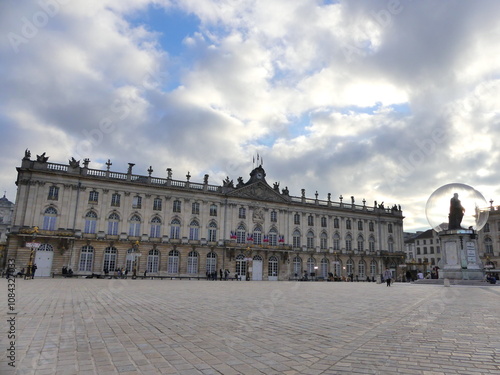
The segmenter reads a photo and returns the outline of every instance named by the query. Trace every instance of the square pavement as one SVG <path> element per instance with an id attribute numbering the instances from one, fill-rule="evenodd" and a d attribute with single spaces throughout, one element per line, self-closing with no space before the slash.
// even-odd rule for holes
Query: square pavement
<path id="1" fill-rule="evenodd" d="M 1 281 L 0 308 L 4 321 L 0 345 L 0 374 L 68 375 L 191 374 L 257 375 L 266 374 L 423 374 L 427 375 L 462 374 L 500 374 L 500 287 L 495 285 L 450 287 L 397 283 L 388 288 L 383 284 L 356 282 L 273 282 L 160 280 L 40 279 L 32 280 L 16 279 L 15 290 L 15 369 L 8 365 L 9 325 L 7 280 Z"/>

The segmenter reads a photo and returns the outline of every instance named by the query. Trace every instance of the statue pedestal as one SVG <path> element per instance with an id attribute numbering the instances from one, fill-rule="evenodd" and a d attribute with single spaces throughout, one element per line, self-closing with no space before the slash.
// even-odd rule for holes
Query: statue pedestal
<path id="1" fill-rule="evenodd" d="M 483 280 L 484 274 L 482 265 L 478 255 L 477 236 L 474 230 L 462 229 L 441 231 L 439 234 L 441 245 L 442 254 L 440 278 L 454 280 Z"/>

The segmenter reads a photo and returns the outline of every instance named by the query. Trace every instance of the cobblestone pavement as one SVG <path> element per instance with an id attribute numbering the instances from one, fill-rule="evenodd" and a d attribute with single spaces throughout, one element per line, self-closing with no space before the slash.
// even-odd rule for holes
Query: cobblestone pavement
<path id="1" fill-rule="evenodd" d="M 0 308 L 5 324 L 1 339 L 0 374 L 81 374 L 180 374 L 184 375 L 199 374 L 289 374 L 500 374 L 500 287 L 487 285 L 479 287 L 396 284 L 390 287 L 374 283 L 274 282 L 159 280 L 46 279 L 25 280 L 16 279 L 15 352 L 15 370 L 7 364 L 9 320 L 6 279 L 0 282 L 4 290 L 0 295 Z"/>

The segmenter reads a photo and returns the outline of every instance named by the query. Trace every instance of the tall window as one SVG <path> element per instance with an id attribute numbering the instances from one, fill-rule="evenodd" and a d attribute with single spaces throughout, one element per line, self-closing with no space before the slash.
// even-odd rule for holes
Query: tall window
<path id="1" fill-rule="evenodd" d="M 108 235 L 118 235 L 118 231 L 119 219 L 120 221 L 119 215 L 115 213 L 111 213 L 108 218 Z"/>
<path id="2" fill-rule="evenodd" d="M 240 207 L 238 213 L 239 216 L 237 216 L 241 219 L 245 219 L 246 217 L 246 209 L 244 207 Z"/>
<path id="3" fill-rule="evenodd" d="M 490 227 L 489 223 L 487 223 L 484 225 L 483 232 L 487 233 L 490 232 Z"/>
<path id="4" fill-rule="evenodd" d="M 160 238 L 161 236 L 161 219 L 157 216 L 156 216 L 151 220 L 151 224 L 150 237 L 155 238 Z"/>
<path id="5" fill-rule="evenodd" d="M 96 191 L 90 191 L 89 194 L 89 198 L 88 202 L 91 203 L 98 203 L 98 201 L 99 193 Z"/>
<path id="6" fill-rule="evenodd" d="M 353 260 L 352 259 L 348 259 L 348 261 L 346 263 L 346 269 L 347 275 L 349 275 L 353 274 L 354 268 L 353 264 Z"/>
<path id="7" fill-rule="evenodd" d="M 315 247 L 314 238 L 314 233 L 312 231 L 308 231 L 306 240 L 307 242 L 306 244 L 308 249 L 313 249 Z"/>
<path id="8" fill-rule="evenodd" d="M 369 250 L 370 252 L 374 252 L 375 250 L 375 238 L 372 236 L 370 236 L 369 241 Z"/>
<path id="9" fill-rule="evenodd" d="M 197 220 L 192 220 L 189 226 L 189 240 L 199 240 L 199 224 Z"/>
<path id="10" fill-rule="evenodd" d="M 487 237 L 484 241 L 485 249 L 485 253 L 488 254 L 493 254 L 493 244 L 491 238 Z"/>
<path id="11" fill-rule="evenodd" d="M 217 216 L 217 205 L 213 204 L 211 204 L 210 207 L 210 216 Z"/>
<path id="12" fill-rule="evenodd" d="M 113 193 L 111 197 L 111 206 L 116 207 L 120 207 L 120 201 L 121 197 L 120 194 L 116 193 Z"/>
<path id="13" fill-rule="evenodd" d="M 141 220 L 139 216 L 137 215 L 133 215 L 130 220 L 129 232 L 129 236 L 136 236 L 136 237 L 141 235 Z"/>
<path id="14" fill-rule="evenodd" d="M 326 228 L 327 226 L 327 218 L 325 217 L 321 217 L 321 226 L 322 228 Z"/>
<path id="15" fill-rule="evenodd" d="M 277 222 L 277 212 L 274 210 L 270 212 L 270 221 L 273 222 Z"/>
<path id="16" fill-rule="evenodd" d="M 394 242 L 392 237 L 391 236 L 388 240 L 388 251 L 390 252 L 394 252 Z"/>
<path id="17" fill-rule="evenodd" d="M 390 222 L 388 225 L 388 233 L 393 233 L 393 226 Z"/>
<path id="18" fill-rule="evenodd" d="M 333 237 L 333 250 L 337 251 L 340 250 L 340 235 L 337 233 L 335 233 Z"/>
<path id="19" fill-rule="evenodd" d="M 295 277 L 301 277 L 302 273 L 302 260 L 300 257 L 296 256 L 293 260 L 293 271 L 295 275 Z"/>
<path id="20" fill-rule="evenodd" d="M 377 262 L 375 260 L 371 260 L 370 265 L 370 276 L 374 277 L 377 273 Z"/>
<path id="21" fill-rule="evenodd" d="M 216 271 L 216 260 L 217 258 L 215 253 L 213 252 L 211 252 L 207 254 L 206 265 L 206 271 L 210 273 L 212 273 Z"/>
<path id="22" fill-rule="evenodd" d="M 278 276 L 278 260 L 276 256 L 271 256 L 268 261 L 268 276 Z"/>
<path id="23" fill-rule="evenodd" d="M 336 260 L 334 264 L 334 274 L 335 276 L 339 276 L 341 275 L 342 263 L 340 260 Z"/>
<path id="24" fill-rule="evenodd" d="M 347 219 L 346 222 L 346 228 L 347 230 L 351 230 L 352 224 L 350 219 Z"/>
<path id="25" fill-rule="evenodd" d="M 369 230 L 370 232 L 374 232 L 374 224 L 373 222 L 369 222 Z"/>
<path id="26" fill-rule="evenodd" d="M 271 246 L 277 246 L 277 244 L 278 234 L 275 228 L 271 228 L 271 229 L 268 236 L 269 244 Z"/>
<path id="27" fill-rule="evenodd" d="M 57 214 L 57 210 L 53 207 L 49 207 L 45 210 L 43 220 L 43 225 L 42 229 L 45 230 L 55 230 L 56 224 Z"/>
<path id="28" fill-rule="evenodd" d="M 140 209 L 142 206 L 142 197 L 141 197 L 137 195 L 133 197 L 133 202 L 132 207 L 136 209 Z"/>
<path id="29" fill-rule="evenodd" d="M 338 218 L 334 218 L 334 228 L 337 229 L 340 227 L 339 224 L 339 220 Z"/>
<path id="30" fill-rule="evenodd" d="M 162 209 L 162 199 L 157 197 L 153 201 L 153 210 L 157 211 L 161 211 Z"/>
<path id="31" fill-rule="evenodd" d="M 357 221 L 358 230 L 361 231 L 363 230 L 363 222 L 360 220 Z"/>
<path id="32" fill-rule="evenodd" d="M 181 201 L 179 200 L 174 200 L 173 203 L 173 212 L 178 213 L 182 212 L 181 211 Z"/>
<path id="33" fill-rule="evenodd" d="M 103 272 L 105 268 L 106 269 L 110 272 L 114 272 L 117 268 L 116 264 L 117 250 L 115 247 L 107 247 L 104 253 Z"/>
<path id="34" fill-rule="evenodd" d="M 200 204 L 197 202 L 193 202 L 192 205 L 192 214 L 195 215 L 199 215 L 200 213 Z"/>
<path id="35" fill-rule="evenodd" d="M 173 239 L 179 239 L 180 237 L 180 226 L 181 224 L 179 220 L 177 219 L 173 219 L 171 222 L 170 238 Z"/>
<path id="36" fill-rule="evenodd" d="M 169 253 L 168 261 L 168 265 L 167 272 L 170 273 L 178 273 L 179 271 L 179 251 L 175 250 L 171 250 Z"/>
<path id="37" fill-rule="evenodd" d="M 94 249 L 92 246 L 88 245 L 82 247 L 80 255 L 79 270 L 80 271 L 86 272 L 88 271 L 92 271 Z"/>
<path id="38" fill-rule="evenodd" d="M 329 265 L 328 259 L 324 258 L 321 260 L 320 267 L 320 276 L 324 278 L 326 278 L 328 277 L 328 273 Z"/>
<path id="39" fill-rule="evenodd" d="M 352 249 L 352 237 L 349 235 L 347 235 L 346 238 L 346 251 L 351 251 Z"/>
<path id="40" fill-rule="evenodd" d="M 320 247 L 323 251 L 324 250 L 328 248 L 327 244 L 328 240 L 327 242 L 328 237 L 326 233 L 324 231 L 320 236 Z"/>
<path id="41" fill-rule="evenodd" d="M 358 275 L 360 280 L 366 278 L 365 269 L 366 271 L 366 265 L 364 261 L 362 260 L 361 259 L 358 263 Z"/>
<path id="42" fill-rule="evenodd" d="M 159 250 L 155 249 L 149 250 L 147 262 L 147 267 L 146 269 L 148 273 L 157 273 L 159 270 Z"/>
<path id="43" fill-rule="evenodd" d="M 315 259 L 311 257 L 307 260 L 307 270 L 308 274 L 315 273 L 315 268 L 314 270 L 315 264 Z"/>
<path id="44" fill-rule="evenodd" d="M 363 236 L 359 235 L 357 239 L 357 250 L 359 251 L 363 251 L 364 249 L 364 240 Z"/>
<path id="45" fill-rule="evenodd" d="M 308 226 L 313 226 L 314 224 L 314 219 L 313 215 L 309 215 L 308 218 Z"/>
<path id="46" fill-rule="evenodd" d="M 243 254 L 239 254 L 236 258 L 236 274 L 237 274 L 241 276 L 246 276 L 246 262 L 245 257 Z"/>
<path id="47" fill-rule="evenodd" d="M 85 218 L 85 222 L 84 233 L 92 234 L 96 233 L 97 215 L 94 211 L 90 211 L 86 214 Z"/>
<path id="48" fill-rule="evenodd" d="M 48 198 L 46 199 L 51 200 L 58 200 L 59 188 L 60 187 L 54 186 L 50 186 L 49 189 Z"/>
<path id="49" fill-rule="evenodd" d="M 294 248 L 298 248 L 301 246 L 301 242 L 300 239 L 301 235 L 299 230 L 295 230 L 292 235 L 292 243 Z"/>
<path id="50" fill-rule="evenodd" d="M 188 253 L 187 273 L 190 274 L 197 274 L 198 272 L 198 254 L 196 251 L 192 251 Z"/>
<path id="51" fill-rule="evenodd" d="M 253 240 L 255 245 L 261 245 L 262 243 L 262 229 L 260 226 L 256 226 L 254 229 L 253 236 Z"/>
<path id="52" fill-rule="evenodd" d="M 208 232 L 208 241 L 211 242 L 216 242 L 217 240 L 217 226 L 216 222 L 212 221 L 209 223 Z"/>
<path id="53" fill-rule="evenodd" d="M 294 213 L 294 224 L 296 225 L 300 225 L 300 216 L 297 212 L 295 215 Z"/>
<path id="54" fill-rule="evenodd" d="M 237 243 L 243 244 L 246 243 L 246 230 L 243 224 L 240 224 L 236 231 L 237 239 Z"/>

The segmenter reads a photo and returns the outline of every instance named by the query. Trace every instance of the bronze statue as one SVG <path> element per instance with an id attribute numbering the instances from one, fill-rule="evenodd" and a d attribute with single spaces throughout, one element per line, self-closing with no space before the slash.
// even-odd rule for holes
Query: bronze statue
<path id="1" fill-rule="evenodd" d="M 461 204 L 460 200 L 458 198 L 458 193 L 454 193 L 454 196 L 451 198 L 450 203 L 449 222 L 448 229 L 452 230 L 453 229 L 462 229 L 461 224 L 464 215 L 465 209 Z"/>

